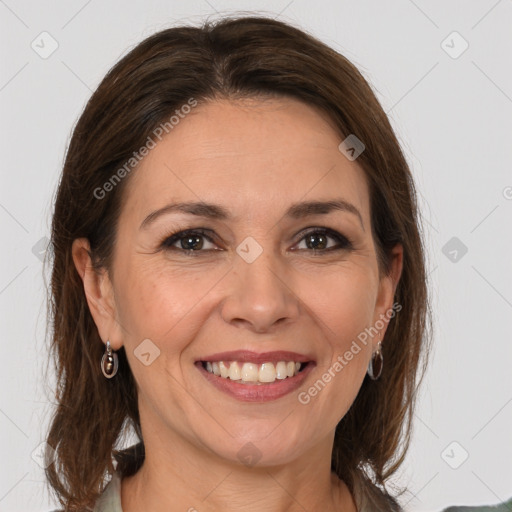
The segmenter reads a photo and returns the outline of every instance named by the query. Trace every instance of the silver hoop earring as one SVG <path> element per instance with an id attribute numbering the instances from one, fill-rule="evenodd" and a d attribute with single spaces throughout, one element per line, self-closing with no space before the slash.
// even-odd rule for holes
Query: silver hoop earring
<path id="1" fill-rule="evenodd" d="M 381 375 L 383 367 L 383 357 L 381 347 L 381 341 L 379 341 L 377 347 L 376 351 L 373 353 L 369 363 L 367 372 L 369 376 L 372 380 L 377 380 Z"/>
<path id="2" fill-rule="evenodd" d="M 116 353 L 112 349 L 109 341 L 107 341 L 106 344 L 105 352 L 101 360 L 101 369 L 104 376 L 108 379 L 113 378 L 116 374 L 118 370 L 118 357 Z"/>

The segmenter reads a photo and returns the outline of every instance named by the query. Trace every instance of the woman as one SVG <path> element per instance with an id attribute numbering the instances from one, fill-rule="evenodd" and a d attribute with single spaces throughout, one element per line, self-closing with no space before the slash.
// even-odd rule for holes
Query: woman
<path id="1" fill-rule="evenodd" d="M 53 262 L 51 287 L 52 341 L 59 383 L 56 410 L 46 442 L 55 450 L 55 462 L 47 467 L 47 478 L 65 510 L 92 508 L 108 512 L 195 510 L 305 510 L 384 511 L 401 510 L 385 485 L 402 462 L 408 446 L 416 391 L 428 353 L 429 310 L 424 259 L 413 180 L 390 123 L 366 81 L 346 58 L 298 29 L 273 19 L 246 17 L 205 24 L 203 28 L 181 27 L 164 30 L 143 41 L 112 68 L 91 98 L 74 129 L 57 194 L 52 228 Z M 138 442 L 123 450 L 128 433 L 135 432 Z"/>

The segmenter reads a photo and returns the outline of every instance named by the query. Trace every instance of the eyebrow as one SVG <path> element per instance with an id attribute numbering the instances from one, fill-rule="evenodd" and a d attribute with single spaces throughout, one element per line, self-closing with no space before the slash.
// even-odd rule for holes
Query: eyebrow
<path id="1" fill-rule="evenodd" d="M 201 202 L 182 202 L 178 203 L 172 203 L 150 213 L 143 221 L 140 226 L 140 230 L 147 229 L 155 220 L 163 215 L 175 212 L 185 213 L 200 217 L 226 221 L 232 218 L 228 210 L 221 206 L 216 204 Z M 325 201 L 311 201 L 296 203 L 290 206 L 284 216 L 294 219 L 301 219 L 309 216 L 329 214 L 334 211 L 342 211 L 350 213 L 358 217 L 364 231 L 363 219 L 359 210 L 352 204 L 342 198 Z"/>

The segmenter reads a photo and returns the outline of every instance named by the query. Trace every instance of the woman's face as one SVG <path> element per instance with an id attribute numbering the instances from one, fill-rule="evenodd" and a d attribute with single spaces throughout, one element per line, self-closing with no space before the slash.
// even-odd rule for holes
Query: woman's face
<path id="1" fill-rule="evenodd" d="M 274 465 L 292 460 L 332 438 L 335 427 L 352 404 L 363 381 L 371 354 L 386 330 L 362 343 L 363 333 L 389 312 L 401 267 L 400 248 L 395 254 L 393 275 L 380 279 L 370 221 L 369 194 L 362 168 L 337 149 L 342 140 L 325 115 L 294 99 L 236 101 L 215 101 L 197 107 L 151 150 L 131 177 L 124 197 L 113 261 L 113 272 L 101 284 L 100 308 L 90 306 L 103 341 L 109 339 L 115 351 L 123 345 L 138 386 L 140 412 L 144 436 L 179 439 L 228 460 Z M 204 362 L 224 362 L 221 376 L 209 373 Z M 296 368 L 291 362 L 306 363 L 296 377 L 286 376 Z M 234 364 L 251 384 L 242 384 Z M 195 233 L 175 235 L 189 229 Z M 258 384 L 253 379 L 273 381 Z"/>

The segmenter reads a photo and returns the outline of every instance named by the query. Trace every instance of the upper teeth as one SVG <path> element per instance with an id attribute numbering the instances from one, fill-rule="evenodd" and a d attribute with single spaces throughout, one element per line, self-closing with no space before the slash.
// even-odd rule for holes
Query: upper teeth
<path id="1" fill-rule="evenodd" d="M 281 361 L 276 363 L 268 362 L 261 364 L 261 365 L 249 362 L 241 363 L 235 361 L 229 362 L 211 362 L 209 361 L 205 363 L 207 371 L 223 378 L 229 378 L 232 380 L 240 380 L 243 382 L 254 382 L 269 383 L 273 382 L 277 379 L 284 379 L 288 377 L 292 377 L 298 373 L 301 366 L 301 362 L 288 361 L 290 362 Z"/>

